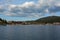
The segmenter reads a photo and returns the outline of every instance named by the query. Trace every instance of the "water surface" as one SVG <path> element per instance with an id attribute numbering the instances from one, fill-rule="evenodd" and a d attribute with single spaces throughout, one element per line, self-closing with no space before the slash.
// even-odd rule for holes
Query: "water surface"
<path id="1" fill-rule="evenodd" d="M 6 26 L 0 26 L 0 40 L 60 40 L 60 25 L 8 25 Z"/>

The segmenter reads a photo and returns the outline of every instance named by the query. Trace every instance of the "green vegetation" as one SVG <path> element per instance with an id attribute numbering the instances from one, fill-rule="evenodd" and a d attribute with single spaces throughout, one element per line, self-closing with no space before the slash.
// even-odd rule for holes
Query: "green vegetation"
<path id="1" fill-rule="evenodd" d="M 0 25 L 4 25 L 7 24 L 7 21 L 0 18 Z"/>
<path id="2" fill-rule="evenodd" d="M 7 22 L 7 21 L 0 18 L 0 25 L 9 24 L 13 24 L 11 25 L 16 24 L 20 24 L 24 25 L 25 23 L 25 25 L 32 24 L 48 24 L 59 23 L 60 25 L 60 16 L 47 16 L 49 17 L 45 17 L 32 21 L 13 21 Z"/>
<path id="3" fill-rule="evenodd" d="M 47 17 L 41 18 L 34 21 L 27 21 L 27 25 L 28 23 L 33 24 L 47 24 L 47 23 L 51 24 L 56 23 L 60 23 L 60 16 L 49 16 Z"/>
<path id="4" fill-rule="evenodd" d="M 36 21 L 36 22 L 41 23 L 46 23 L 44 24 L 49 23 L 53 23 L 60 22 L 60 16 L 51 16 L 47 17 L 41 18 L 37 20 Z"/>

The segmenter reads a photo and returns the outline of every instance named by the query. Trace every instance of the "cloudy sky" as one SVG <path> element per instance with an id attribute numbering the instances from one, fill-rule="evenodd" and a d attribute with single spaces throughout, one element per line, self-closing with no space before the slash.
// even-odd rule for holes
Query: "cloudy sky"
<path id="1" fill-rule="evenodd" d="M 47 16 L 52 16 L 53 15 L 60 16 L 60 0 L 0 0 L 0 18 L 1 18 L 5 19 L 9 21 L 11 20 L 18 21 L 21 20 L 19 21 L 31 20 L 35 20 L 42 17 Z"/>

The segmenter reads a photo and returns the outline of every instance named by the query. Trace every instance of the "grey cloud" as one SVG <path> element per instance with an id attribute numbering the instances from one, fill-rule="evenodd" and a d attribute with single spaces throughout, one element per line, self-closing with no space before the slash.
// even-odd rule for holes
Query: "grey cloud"
<path id="1" fill-rule="evenodd" d="M 0 9 L 0 11 L 1 13 L 5 12 L 5 9 Z"/>
<path id="2" fill-rule="evenodd" d="M 54 6 L 50 8 L 49 7 L 49 11 L 50 13 L 55 12 L 53 13 L 58 12 L 60 11 L 60 7 L 58 6 Z"/>
<path id="3" fill-rule="evenodd" d="M 0 4 L 0 13 L 2 13 L 6 11 L 6 9 L 2 6 Z"/>
<path id="4" fill-rule="evenodd" d="M 16 7 L 14 8 L 13 8 L 9 11 L 13 13 L 17 13 L 21 12 L 21 9 L 20 9 Z"/>
<path id="5" fill-rule="evenodd" d="M 8 8 L 5 9 L 3 8 L 3 9 L 0 9 L 0 12 L 4 12 L 6 9 L 9 9 L 7 10 L 7 13 L 9 12 L 9 14 L 7 14 L 8 16 L 14 16 L 15 17 L 16 16 L 16 17 L 40 17 L 40 16 L 43 16 L 44 14 L 46 14 L 46 13 L 52 13 L 52 12 L 56 13 L 56 12 L 59 12 L 60 11 L 60 6 L 59 5 L 55 5 L 58 4 L 58 2 L 56 2 L 56 0 L 55 1 L 54 0 L 52 1 L 52 0 L 46 0 L 46 1 L 42 0 L 41 1 L 39 0 L 40 3 L 35 4 L 34 2 L 27 2 L 19 5 L 13 5 L 11 4 L 11 5 L 8 5 Z M 47 12 L 45 12 L 47 8 Z M 53 1 L 54 1 L 54 3 L 52 4 Z M 46 2 L 47 1 L 47 2 Z M 56 2 L 56 3 L 55 2 Z M 60 4 L 60 3 L 59 3 Z"/>

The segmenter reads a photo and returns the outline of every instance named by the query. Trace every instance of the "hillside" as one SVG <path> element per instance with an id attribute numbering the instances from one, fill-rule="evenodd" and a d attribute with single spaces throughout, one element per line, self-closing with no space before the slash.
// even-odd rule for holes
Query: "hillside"
<path id="1" fill-rule="evenodd" d="M 42 18 L 41 18 L 35 21 L 35 22 L 42 23 L 49 23 L 60 22 L 60 16 L 50 16 Z"/>

